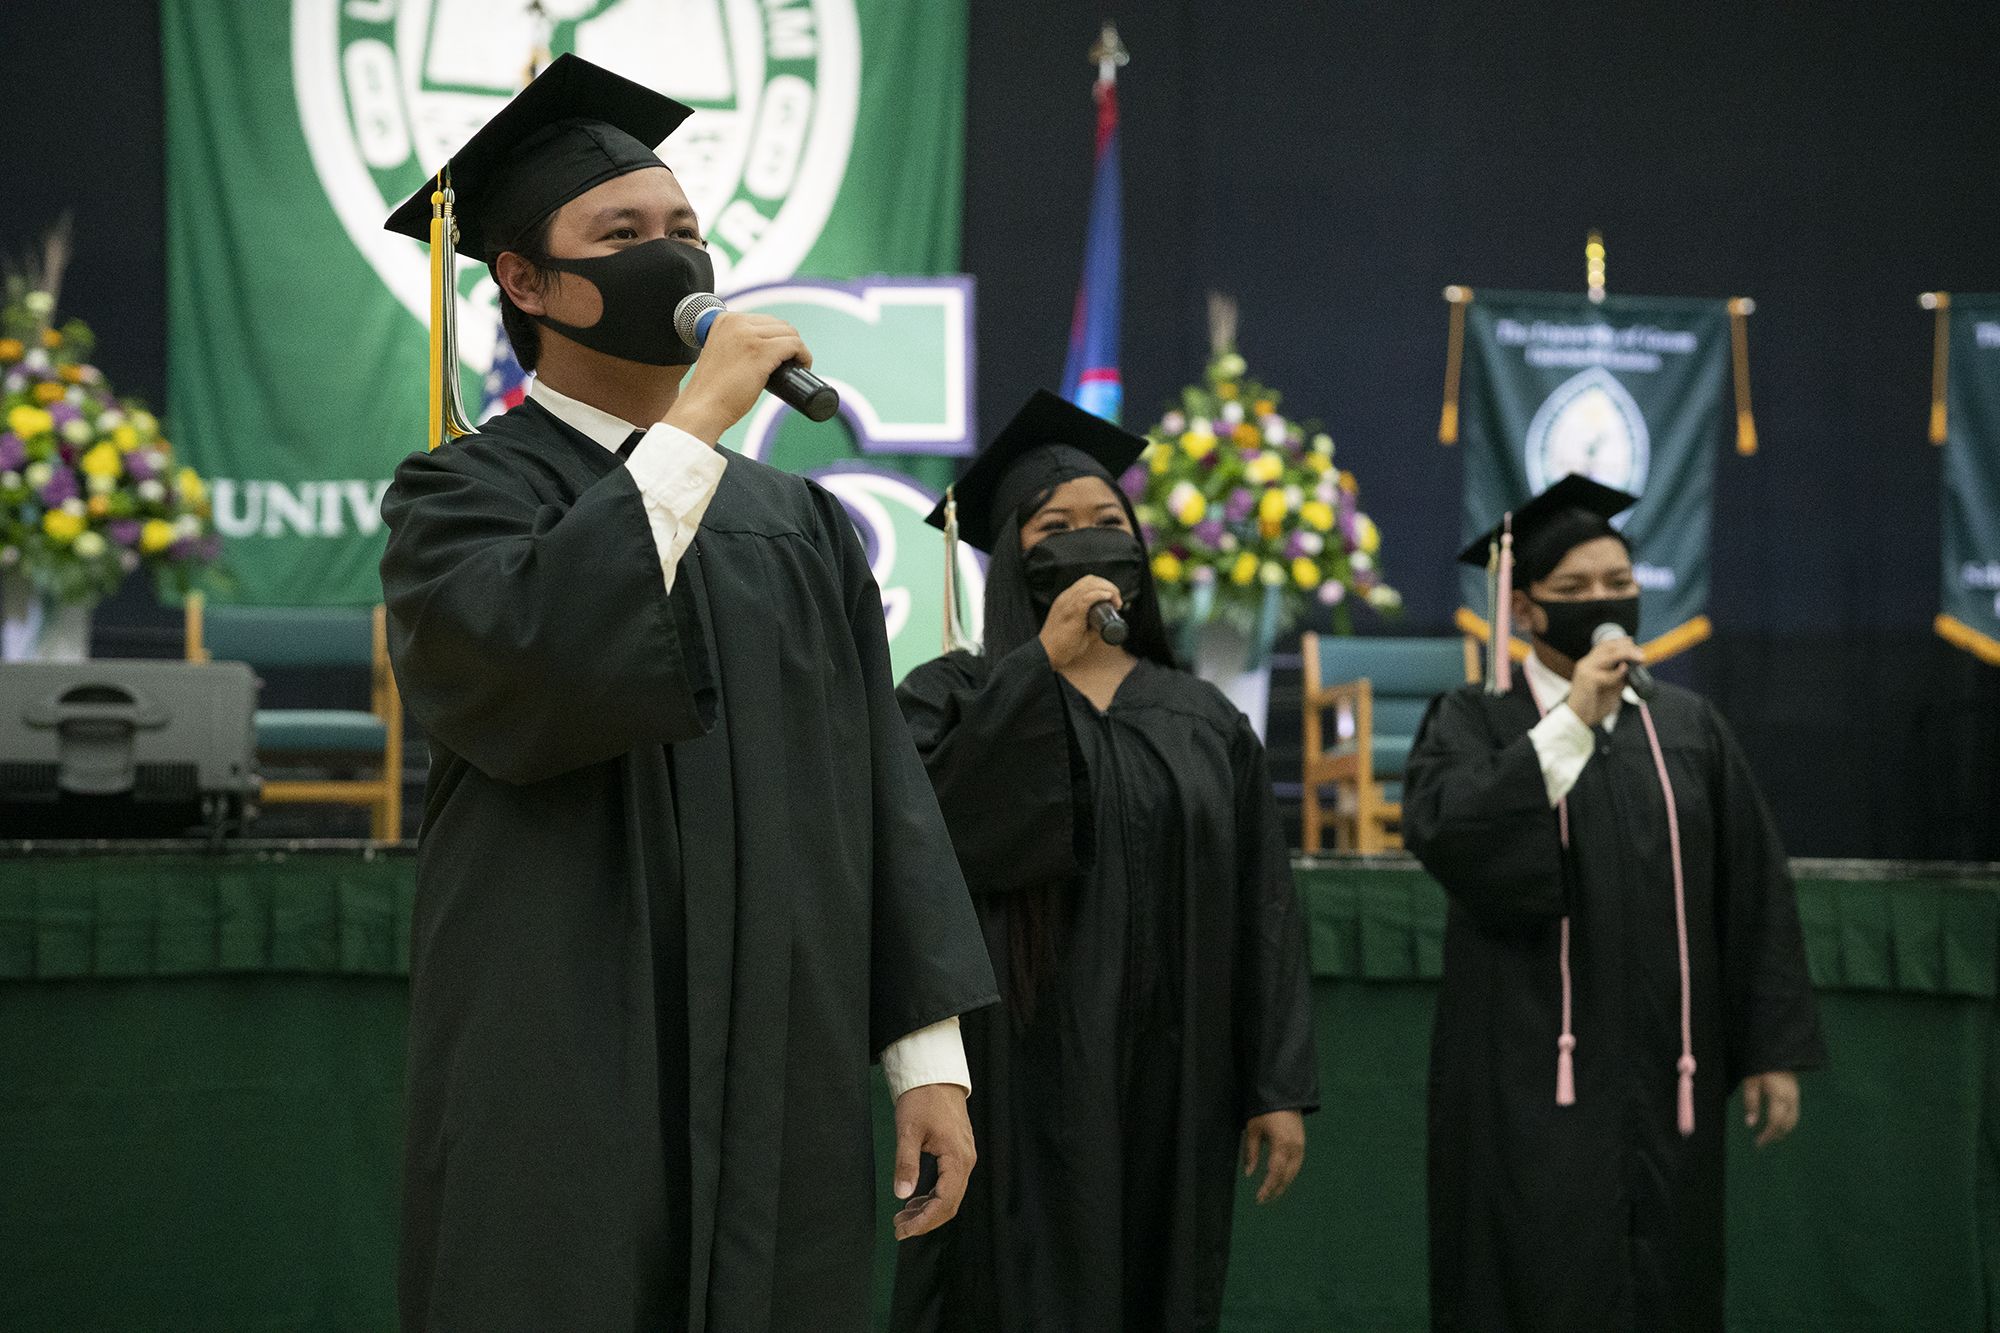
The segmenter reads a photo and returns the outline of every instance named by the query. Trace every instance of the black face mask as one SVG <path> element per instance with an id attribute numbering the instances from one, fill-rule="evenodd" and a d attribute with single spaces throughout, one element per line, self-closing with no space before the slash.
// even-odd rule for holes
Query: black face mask
<path id="1" fill-rule="evenodd" d="M 1144 591 L 1145 551 L 1135 536 L 1119 528 L 1090 527 L 1051 534 L 1023 554 L 1023 564 L 1029 589 L 1037 611 L 1045 616 L 1055 599 L 1084 576 L 1100 576 L 1113 584 L 1128 605 Z"/>
<path id="2" fill-rule="evenodd" d="M 1553 649 L 1574 661 L 1586 656 L 1593 648 L 1592 635 L 1599 625 L 1608 623 L 1618 625 L 1629 636 L 1636 638 L 1639 622 L 1639 599 L 1636 595 L 1627 598 L 1574 601 L 1530 599 L 1547 615 L 1547 627 L 1536 636 Z"/>
<path id="3" fill-rule="evenodd" d="M 674 310 L 685 296 L 714 291 L 714 265 L 707 251 L 688 243 L 664 238 L 629 247 L 612 254 L 587 258 L 551 258 L 540 261 L 543 268 L 589 280 L 600 291 L 603 309 L 599 321 L 587 327 L 571 326 L 543 315 L 533 318 L 588 348 L 616 358 L 654 366 L 692 365 L 699 351 L 683 342 L 673 328 Z"/>

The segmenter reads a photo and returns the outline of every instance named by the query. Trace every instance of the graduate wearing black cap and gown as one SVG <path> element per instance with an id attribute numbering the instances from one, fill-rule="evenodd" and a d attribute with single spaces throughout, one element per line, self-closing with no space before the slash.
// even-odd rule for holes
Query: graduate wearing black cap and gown
<path id="1" fill-rule="evenodd" d="M 1534 632 L 1534 652 L 1505 691 L 1469 686 L 1435 701 L 1408 763 L 1403 815 L 1406 842 L 1450 894 L 1444 969 L 1431 1057 L 1429 1156 L 1432 1326 L 1474 1333 L 1722 1329 L 1724 1318 L 1724 1175 L 1726 1098 L 1742 1082 L 1767 1117 L 1763 1141 L 1788 1131 L 1798 1114 L 1795 1072 L 1825 1060 L 1786 857 L 1752 773 L 1723 719 L 1698 695 L 1660 682 L 1646 699 L 1625 682 L 1638 615 L 1629 552 L 1610 522 L 1634 497 L 1570 476 L 1473 544 L 1462 559 L 1484 566 L 1504 543 L 1513 568 L 1500 597 Z M 1591 635 L 1604 622 L 1624 631 L 1599 649 Z"/>
<path id="2" fill-rule="evenodd" d="M 884 1189 L 872 1159 L 869 1062 L 878 1052 L 897 1092 L 964 1080 L 954 1015 L 994 1000 L 994 982 L 936 802 L 894 700 L 881 602 L 851 520 L 825 491 L 667 424 L 620 420 L 580 384 L 537 384 L 527 403 L 399 467 L 384 507 L 391 534 L 382 569 L 398 683 L 432 745 L 414 910 L 401 1302 L 404 1328 L 434 1330 L 863 1329 L 867 1322 L 871 1248 Z M 471 140 L 450 166 L 461 252 L 494 264 L 586 191 L 662 165 L 652 150 L 688 112 L 650 91 L 565 55 Z M 602 356 L 563 363 L 586 381 L 660 386 L 638 367 L 683 367 L 695 357 L 670 331 L 675 297 L 713 284 L 689 217 L 643 245 L 624 233 L 654 225 L 638 212 L 602 224 L 624 238 L 600 256 L 555 262 L 599 289 L 603 316 L 591 327 L 543 323 Z M 428 188 L 390 223 L 421 236 L 432 213 Z M 701 370 L 762 384 L 717 360 Z"/>
<path id="3" fill-rule="evenodd" d="M 981 1162 L 957 1221 L 900 1247 L 893 1327 L 904 1330 L 1191 1330 L 1217 1327 L 1245 1126 L 1289 1118 L 1297 1133 L 1272 1189 L 1280 1193 L 1304 1147 L 1297 1115 L 1318 1103 L 1303 924 L 1261 745 L 1243 715 L 1211 685 L 1174 666 L 1135 521 L 1114 483 L 1146 442 L 1041 392 L 978 459 L 955 490 L 964 539 L 990 553 L 983 652 L 955 652 L 912 671 L 898 693 L 949 824 L 1005 995 L 1003 1005 L 965 1019 Z M 1130 669 L 1102 708 L 1058 670 L 1038 633 L 1050 598 L 1085 573 L 1104 578 L 1124 595 Z M 1095 514 L 1069 514 L 1068 522 L 1126 519 L 1128 529 L 1091 527 L 1046 537 L 1023 557 L 1023 528 L 1063 485 L 1081 477 L 1101 480 Z"/>

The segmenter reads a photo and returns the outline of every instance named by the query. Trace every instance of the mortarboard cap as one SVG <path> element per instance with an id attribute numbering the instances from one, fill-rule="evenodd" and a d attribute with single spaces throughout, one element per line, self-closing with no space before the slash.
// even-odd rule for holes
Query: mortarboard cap
<path id="1" fill-rule="evenodd" d="M 1575 547 L 1596 538 L 1619 535 L 1610 520 L 1634 506 L 1639 498 L 1577 474 L 1570 474 L 1510 513 L 1516 584 L 1523 586 L 1543 579 Z M 1502 533 L 1498 524 L 1468 545 L 1458 558 L 1460 563 L 1485 568 Z"/>
<path id="2" fill-rule="evenodd" d="M 498 252 L 560 206 L 602 183 L 635 170 L 663 165 L 655 150 L 692 112 L 687 106 L 572 54 L 558 57 L 465 143 L 446 165 L 458 228 L 455 250 L 468 258 L 490 262 Z M 431 196 L 440 183 L 435 176 L 390 215 L 386 229 L 424 241 L 430 240 Z"/>
<path id="3" fill-rule="evenodd" d="M 960 538 L 988 553 L 1016 509 L 1028 500 L 1080 475 L 1100 475 L 1116 486 L 1118 477 L 1132 466 L 1149 445 L 1146 440 L 1068 402 L 1047 390 L 1038 390 L 973 462 L 954 488 Z M 946 502 L 941 502 L 927 520 L 933 528 L 946 529 Z"/>

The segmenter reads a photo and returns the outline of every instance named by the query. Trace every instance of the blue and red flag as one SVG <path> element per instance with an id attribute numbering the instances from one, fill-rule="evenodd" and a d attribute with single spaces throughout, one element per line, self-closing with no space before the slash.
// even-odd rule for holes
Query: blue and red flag
<path id="1" fill-rule="evenodd" d="M 1112 78 L 1100 77 L 1094 89 L 1097 106 L 1095 166 L 1083 275 L 1076 302 L 1062 386 L 1063 397 L 1113 424 L 1119 422 L 1123 392 L 1119 350 L 1122 295 L 1122 214 L 1116 85 Z"/>
<path id="2" fill-rule="evenodd" d="M 491 366 L 483 385 L 483 405 L 478 421 L 483 422 L 520 405 L 526 398 L 528 376 L 519 363 L 503 327 L 496 326 L 496 341 Z"/>

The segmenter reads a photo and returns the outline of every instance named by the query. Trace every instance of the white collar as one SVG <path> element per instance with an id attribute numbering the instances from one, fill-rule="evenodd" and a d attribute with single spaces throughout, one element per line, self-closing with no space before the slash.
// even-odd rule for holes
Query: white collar
<path id="1" fill-rule="evenodd" d="M 526 395 L 559 419 L 606 449 L 615 452 L 622 448 L 634 431 L 642 429 L 594 406 L 562 394 L 536 376 Z"/>
<path id="2" fill-rule="evenodd" d="M 1525 677 L 1536 701 L 1544 713 L 1552 710 L 1567 699 L 1571 686 L 1569 681 L 1549 667 L 1531 650 L 1524 662 Z M 1636 705 L 1640 703 L 1639 697 L 1629 685 L 1621 694 L 1625 702 Z"/>

